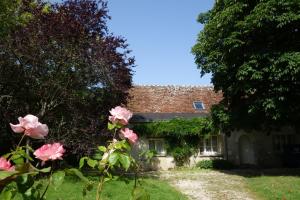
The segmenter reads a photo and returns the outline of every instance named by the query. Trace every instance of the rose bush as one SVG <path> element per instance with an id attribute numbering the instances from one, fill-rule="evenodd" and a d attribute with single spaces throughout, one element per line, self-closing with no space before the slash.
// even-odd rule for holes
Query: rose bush
<path id="1" fill-rule="evenodd" d="M 57 187 L 62 184 L 65 174 L 75 175 L 86 183 L 83 189 L 83 196 L 92 189 L 95 182 L 89 180 L 77 169 L 73 168 L 64 170 L 59 170 L 53 173 L 51 167 L 39 169 L 33 166 L 35 161 L 31 154 L 37 159 L 41 161 L 41 166 L 44 166 L 46 162 L 50 161 L 61 160 L 65 152 L 62 144 L 58 142 L 51 144 L 46 144 L 42 146 L 34 151 L 29 145 L 21 146 L 23 140 L 25 136 L 35 139 L 44 139 L 48 134 L 49 130 L 47 125 L 39 122 L 38 117 L 30 114 L 23 117 L 18 117 L 19 124 L 15 124 L 9 123 L 14 133 L 24 133 L 16 149 L 0 158 L 0 199 L 7 200 L 13 199 L 15 195 L 20 194 L 24 199 L 37 200 L 45 199 L 46 192 L 50 185 Z M 127 126 L 132 115 L 130 111 L 123 107 L 118 106 L 110 110 L 108 128 L 112 133 L 112 139 L 108 141 L 106 146 L 98 146 L 97 151 L 94 157 L 84 157 L 80 159 L 79 168 L 81 169 L 85 164 L 93 169 L 97 169 L 99 173 L 99 180 L 97 183 L 97 189 L 96 200 L 100 200 L 102 188 L 104 183 L 117 177 L 113 175 L 116 170 L 127 171 L 131 168 L 137 173 L 138 164 L 130 154 L 132 146 L 136 144 L 138 140 L 137 134 L 130 130 Z M 137 186 L 137 180 L 132 193 L 132 199 L 149 199 L 149 195 L 142 188 Z M 33 177 L 41 173 L 48 173 L 51 172 L 47 186 L 41 186 L 42 182 L 34 183 Z M 43 191 L 41 190 L 47 188 Z"/>
<path id="2" fill-rule="evenodd" d="M 97 190 L 96 200 L 101 200 L 101 193 L 104 183 L 111 180 L 117 178 L 112 174 L 117 170 L 122 173 L 122 170 L 127 171 L 131 168 L 135 173 L 135 179 L 137 179 L 137 169 L 139 168 L 138 164 L 135 160 L 130 153 L 133 146 L 137 144 L 138 138 L 137 134 L 130 130 L 127 126 L 133 114 L 125 108 L 120 106 L 118 106 L 110 110 L 110 114 L 109 118 L 108 129 L 113 132 L 112 139 L 108 142 L 107 146 L 98 146 L 98 150 L 97 154 L 93 158 L 87 157 L 81 158 L 79 166 L 81 168 L 86 164 L 93 169 L 97 169 L 100 175 Z M 143 188 L 137 185 L 137 180 L 135 183 L 132 193 L 132 199 L 149 199 L 149 196 Z"/>
<path id="3" fill-rule="evenodd" d="M 59 159 L 61 159 L 65 151 L 63 147 L 60 143 L 46 144 L 35 151 L 27 144 L 22 147 L 22 142 L 25 136 L 35 139 L 44 139 L 48 134 L 49 130 L 47 125 L 40 123 L 38 117 L 29 114 L 24 117 L 18 117 L 19 124 L 10 124 L 12 131 L 16 133 L 23 133 L 23 134 L 16 149 L 5 155 L 0 158 L 0 200 L 11 200 L 17 195 L 22 196 L 23 199 L 39 200 L 44 198 L 53 175 L 57 177 L 57 174 L 64 176 L 61 172 L 52 174 L 51 167 L 40 169 L 37 168 L 33 165 L 36 161 L 32 158 L 31 153 L 35 154 L 35 157 L 41 161 L 43 166 L 45 162 L 49 160 L 53 161 Z M 47 173 L 51 172 L 52 176 L 49 177 L 48 185 L 43 192 L 41 184 L 34 184 L 34 177 L 40 173 Z"/>

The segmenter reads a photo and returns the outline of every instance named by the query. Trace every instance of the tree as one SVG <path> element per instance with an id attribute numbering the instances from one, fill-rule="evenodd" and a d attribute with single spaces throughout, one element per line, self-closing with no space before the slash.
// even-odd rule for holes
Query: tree
<path id="1" fill-rule="evenodd" d="M 212 73 L 212 82 L 216 91 L 222 91 L 224 98 L 221 103 L 212 109 L 213 118 L 224 130 L 231 130 L 235 128 L 252 129 L 271 129 L 285 126 L 299 126 L 300 114 L 300 20 L 300 0 L 217 0 L 211 11 L 199 15 L 198 21 L 206 25 L 198 36 L 198 40 L 192 51 L 195 56 L 195 62 L 201 70 L 201 74 Z"/>
<path id="2" fill-rule="evenodd" d="M 125 39 L 110 34 L 107 28 L 106 23 L 109 18 L 106 2 L 101 0 L 68 0 L 60 4 L 47 4 L 40 1 L 35 2 L 35 7 L 29 0 L 23 0 L 21 9 L 31 13 L 32 17 L 26 25 L 18 26 L 15 31 L 10 33 L 9 38 L 0 40 L 1 51 L 0 56 L 0 89 L 1 99 L 0 103 L 1 125 L 2 129 L 0 134 L 4 135 L 9 132 L 8 122 L 14 120 L 16 116 L 24 116 L 29 113 L 36 115 L 49 125 L 52 131 L 49 135 L 49 141 L 57 140 L 63 142 L 69 151 L 79 156 L 93 151 L 93 145 L 105 131 L 106 117 L 109 109 L 119 104 L 126 103 L 127 91 L 131 86 L 131 78 L 134 59 L 130 56 Z"/>

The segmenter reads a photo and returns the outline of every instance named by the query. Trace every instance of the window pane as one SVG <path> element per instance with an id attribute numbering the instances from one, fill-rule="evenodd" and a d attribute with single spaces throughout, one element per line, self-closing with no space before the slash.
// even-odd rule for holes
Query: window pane
<path id="1" fill-rule="evenodd" d="M 210 139 L 205 139 L 205 150 L 207 151 L 211 151 L 211 139 L 209 138 Z"/>
<path id="2" fill-rule="evenodd" d="M 200 153 L 204 152 L 204 146 L 200 146 Z"/>
<path id="3" fill-rule="evenodd" d="M 163 141 L 159 140 L 157 140 L 156 143 L 156 150 L 158 154 L 160 154 L 164 152 L 163 143 Z"/>
<path id="4" fill-rule="evenodd" d="M 155 141 L 153 140 L 149 140 L 149 150 L 155 150 Z"/>
<path id="5" fill-rule="evenodd" d="M 203 110 L 204 108 L 204 106 L 202 102 L 200 101 L 195 101 L 194 103 L 193 101 L 194 108 L 197 110 Z"/>
<path id="6" fill-rule="evenodd" d="M 212 142 L 212 146 L 217 146 L 217 136 L 212 136 L 211 138 Z"/>
<path id="7" fill-rule="evenodd" d="M 217 147 L 218 147 L 217 141 L 218 142 L 217 136 L 212 136 L 212 150 L 213 152 L 217 152 L 218 151 Z"/>

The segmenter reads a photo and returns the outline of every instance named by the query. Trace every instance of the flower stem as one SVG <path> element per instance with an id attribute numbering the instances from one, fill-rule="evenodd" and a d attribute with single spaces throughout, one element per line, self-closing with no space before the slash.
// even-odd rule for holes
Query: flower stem
<path id="1" fill-rule="evenodd" d="M 29 161 L 28 156 L 29 158 L 29 145 L 30 141 L 28 137 L 26 140 L 26 155 L 27 153 L 26 163 L 30 162 Z"/>
<path id="2" fill-rule="evenodd" d="M 21 144 L 21 143 L 23 140 L 25 136 L 25 134 L 23 134 L 16 148 L 17 150 Z"/>
<path id="3" fill-rule="evenodd" d="M 101 200 L 101 194 L 104 181 L 104 176 L 101 176 L 100 179 L 97 189 L 96 200 Z"/>
<path id="4" fill-rule="evenodd" d="M 40 200 L 44 200 L 43 199 L 50 185 L 52 177 L 53 169 L 53 162 L 52 165 L 49 180 L 48 178 L 48 183 L 40 199 Z"/>

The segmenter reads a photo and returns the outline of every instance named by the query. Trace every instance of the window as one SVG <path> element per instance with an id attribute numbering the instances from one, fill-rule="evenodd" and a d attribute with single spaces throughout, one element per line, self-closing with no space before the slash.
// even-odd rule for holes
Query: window
<path id="1" fill-rule="evenodd" d="M 204 110 L 205 109 L 204 106 L 203 102 L 199 101 L 194 101 L 193 103 L 193 107 L 197 110 Z"/>
<path id="2" fill-rule="evenodd" d="M 165 140 L 156 138 L 154 139 L 149 139 L 149 150 L 152 150 L 156 152 L 156 155 L 160 156 L 164 156 L 166 155 L 165 144 L 164 146 L 164 141 Z"/>
<path id="3" fill-rule="evenodd" d="M 279 152 L 283 152 L 285 147 L 289 145 L 293 144 L 293 135 L 273 135 L 273 145 L 274 151 Z"/>
<path id="4" fill-rule="evenodd" d="M 215 135 L 213 136 L 209 136 L 201 137 L 200 140 L 200 154 L 203 155 L 215 155 L 220 154 L 219 143 L 220 143 L 219 138 L 219 137 Z"/>

